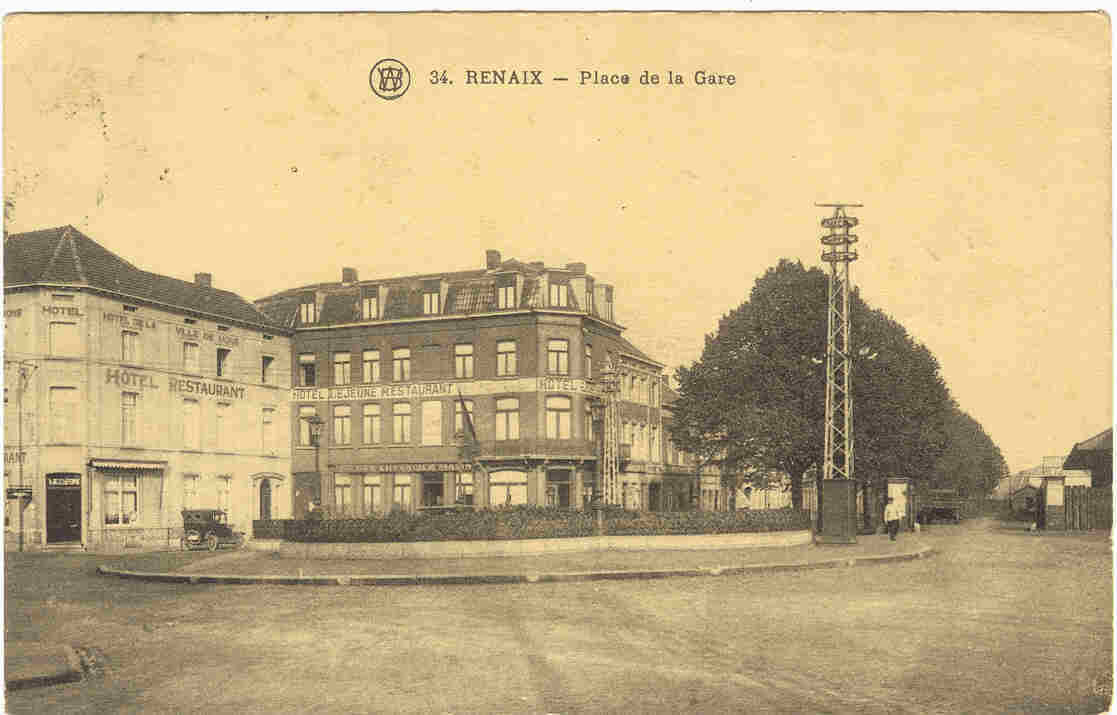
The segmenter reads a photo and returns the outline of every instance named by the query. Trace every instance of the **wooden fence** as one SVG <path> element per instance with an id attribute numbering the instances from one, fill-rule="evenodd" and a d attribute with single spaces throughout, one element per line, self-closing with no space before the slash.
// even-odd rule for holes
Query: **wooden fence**
<path id="1" fill-rule="evenodd" d="M 1082 486 L 1074 486 L 1065 488 L 1065 512 L 1067 529 L 1081 530 L 1102 529 L 1108 530 L 1112 528 L 1112 488 L 1097 488 Z"/>

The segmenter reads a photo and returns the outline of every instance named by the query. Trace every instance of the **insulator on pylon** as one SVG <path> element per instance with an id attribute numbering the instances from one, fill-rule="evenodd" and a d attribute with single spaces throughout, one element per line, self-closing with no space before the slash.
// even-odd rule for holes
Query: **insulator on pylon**
<path id="1" fill-rule="evenodd" d="M 856 251 L 851 250 L 849 251 L 838 251 L 824 252 L 821 257 L 823 261 L 832 263 L 839 262 L 851 262 L 857 260 L 858 256 Z"/>
<path id="2" fill-rule="evenodd" d="M 858 225 L 858 218 L 842 215 L 838 216 L 828 217 L 821 220 L 821 225 L 825 228 L 835 229 L 840 228 L 848 229 Z"/>
<path id="3" fill-rule="evenodd" d="M 829 245 L 842 245 L 848 243 L 854 243 L 858 241 L 858 237 L 853 234 L 829 234 L 821 236 L 820 240 L 822 244 Z"/>

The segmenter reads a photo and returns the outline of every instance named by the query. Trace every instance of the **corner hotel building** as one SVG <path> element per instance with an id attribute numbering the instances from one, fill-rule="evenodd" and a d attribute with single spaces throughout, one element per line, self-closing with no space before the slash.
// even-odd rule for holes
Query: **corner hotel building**
<path id="1" fill-rule="evenodd" d="M 5 439 L 5 548 L 82 547 L 103 550 L 176 546 L 182 533 L 181 508 L 223 508 L 236 528 L 250 533 L 252 519 L 291 515 L 289 411 L 291 331 L 278 326 L 240 296 L 213 287 L 210 273 L 198 273 L 193 283 L 140 270 L 71 226 L 9 235 L 4 239 Z"/>
<path id="2" fill-rule="evenodd" d="M 623 477 L 625 502 L 630 508 L 663 509 L 685 507 L 688 497 L 664 483 L 664 441 L 660 405 L 665 385 L 663 366 L 626 340 L 614 315 L 614 287 L 597 282 L 581 262 L 554 267 L 503 259 L 498 251 L 488 250 L 483 269 L 359 281 L 356 269 L 343 268 L 340 282 L 296 287 L 255 302 L 262 312 L 294 334 L 290 404 L 294 481 L 294 516 L 301 516 L 315 499 L 335 515 L 381 513 L 392 509 L 413 510 L 459 503 L 487 506 L 528 504 L 583 508 L 591 496 L 597 459 L 590 399 L 599 392 L 593 380 L 611 353 L 621 374 L 620 413 L 627 464 Z M 484 470 L 475 473 L 460 453 L 458 435 L 463 433 L 463 401 L 476 428 Z M 324 424 L 317 447 L 313 443 L 309 420 L 316 417 Z M 694 479 L 679 470 L 678 488 L 691 490 Z"/>

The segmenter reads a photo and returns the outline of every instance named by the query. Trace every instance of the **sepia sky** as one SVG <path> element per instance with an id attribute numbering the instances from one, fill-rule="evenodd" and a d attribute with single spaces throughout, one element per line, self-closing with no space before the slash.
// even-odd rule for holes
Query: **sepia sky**
<path id="1" fill-rule="evenodd" d="M 143 269 L 184 278 L 209 270 L 216 285 L 254 299 L 295 285 L 340 279 L 341 266 L 354 266 L 363 278 L 481 267 L 486 247 L 523 260 L 584 261 L 593 275 L 617 286 L 617 314 L 632 341 L 671 367 L 696 359 L 719 317 L 745 299 L 755 279 L 784 256 L 819 266 L 821 202 L 863 202 L 854 280 L 869 303 L 888 312 L 936 355 L 959 405 L 984 425 L 1014 470 L 1032 466 L 1111 425 L 1112 359 L 1109 25 L 1104 15 L 802 14 L 742 15 L 147 15 L 7 16 L 4 35 L 4 193 L 15 202 L 9 233 L 70 223 Z M 384 56 L 400 59 L 411 69 L 412 87 L 397 101 L 384 101 L 369 91 L 369 68 Z M 467 86 L 465 71 L 502 68 L 543 70 L 544 86 Z M 628 86 L 582 86 L 580 70 L 630 74 Z M 696 70 L 735 75 L 735 85 L 695 86 Z M 430 85 L 430 71 L 444 69 L 454 85 Z M 661 75 L 657 87 L 638 83 L 643 69 Z M 683 76 L 684 85 L 665 85 L 668 69 Z"/>

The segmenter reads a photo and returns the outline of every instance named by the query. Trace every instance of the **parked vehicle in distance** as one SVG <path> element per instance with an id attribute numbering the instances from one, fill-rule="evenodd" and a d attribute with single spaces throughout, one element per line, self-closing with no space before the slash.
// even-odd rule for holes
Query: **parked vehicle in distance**
<path id="1" fill-rule="evenodd" d="M 917 520 L 923 524 L 929 524 L 935 521 L 950 521 L 956 524 L 961 520 L 966 500 L 958 495 L 957 491 L 950 489 L 929 489 L 922 492 L 917 493 Z"/>
<path id="2" fill-rule="evenodd" d="M 180 545 L 183 551 L 199 548 L 207 548 L 211 551 L 216 551 L 220 545 L 232 545 L 238 548 L 243 545 L 245 538 L 244 532 L 234 532 L 227 522 L 227 514 L 221 509 L 182 509 L 184 534 L 180 541 Z"/>

